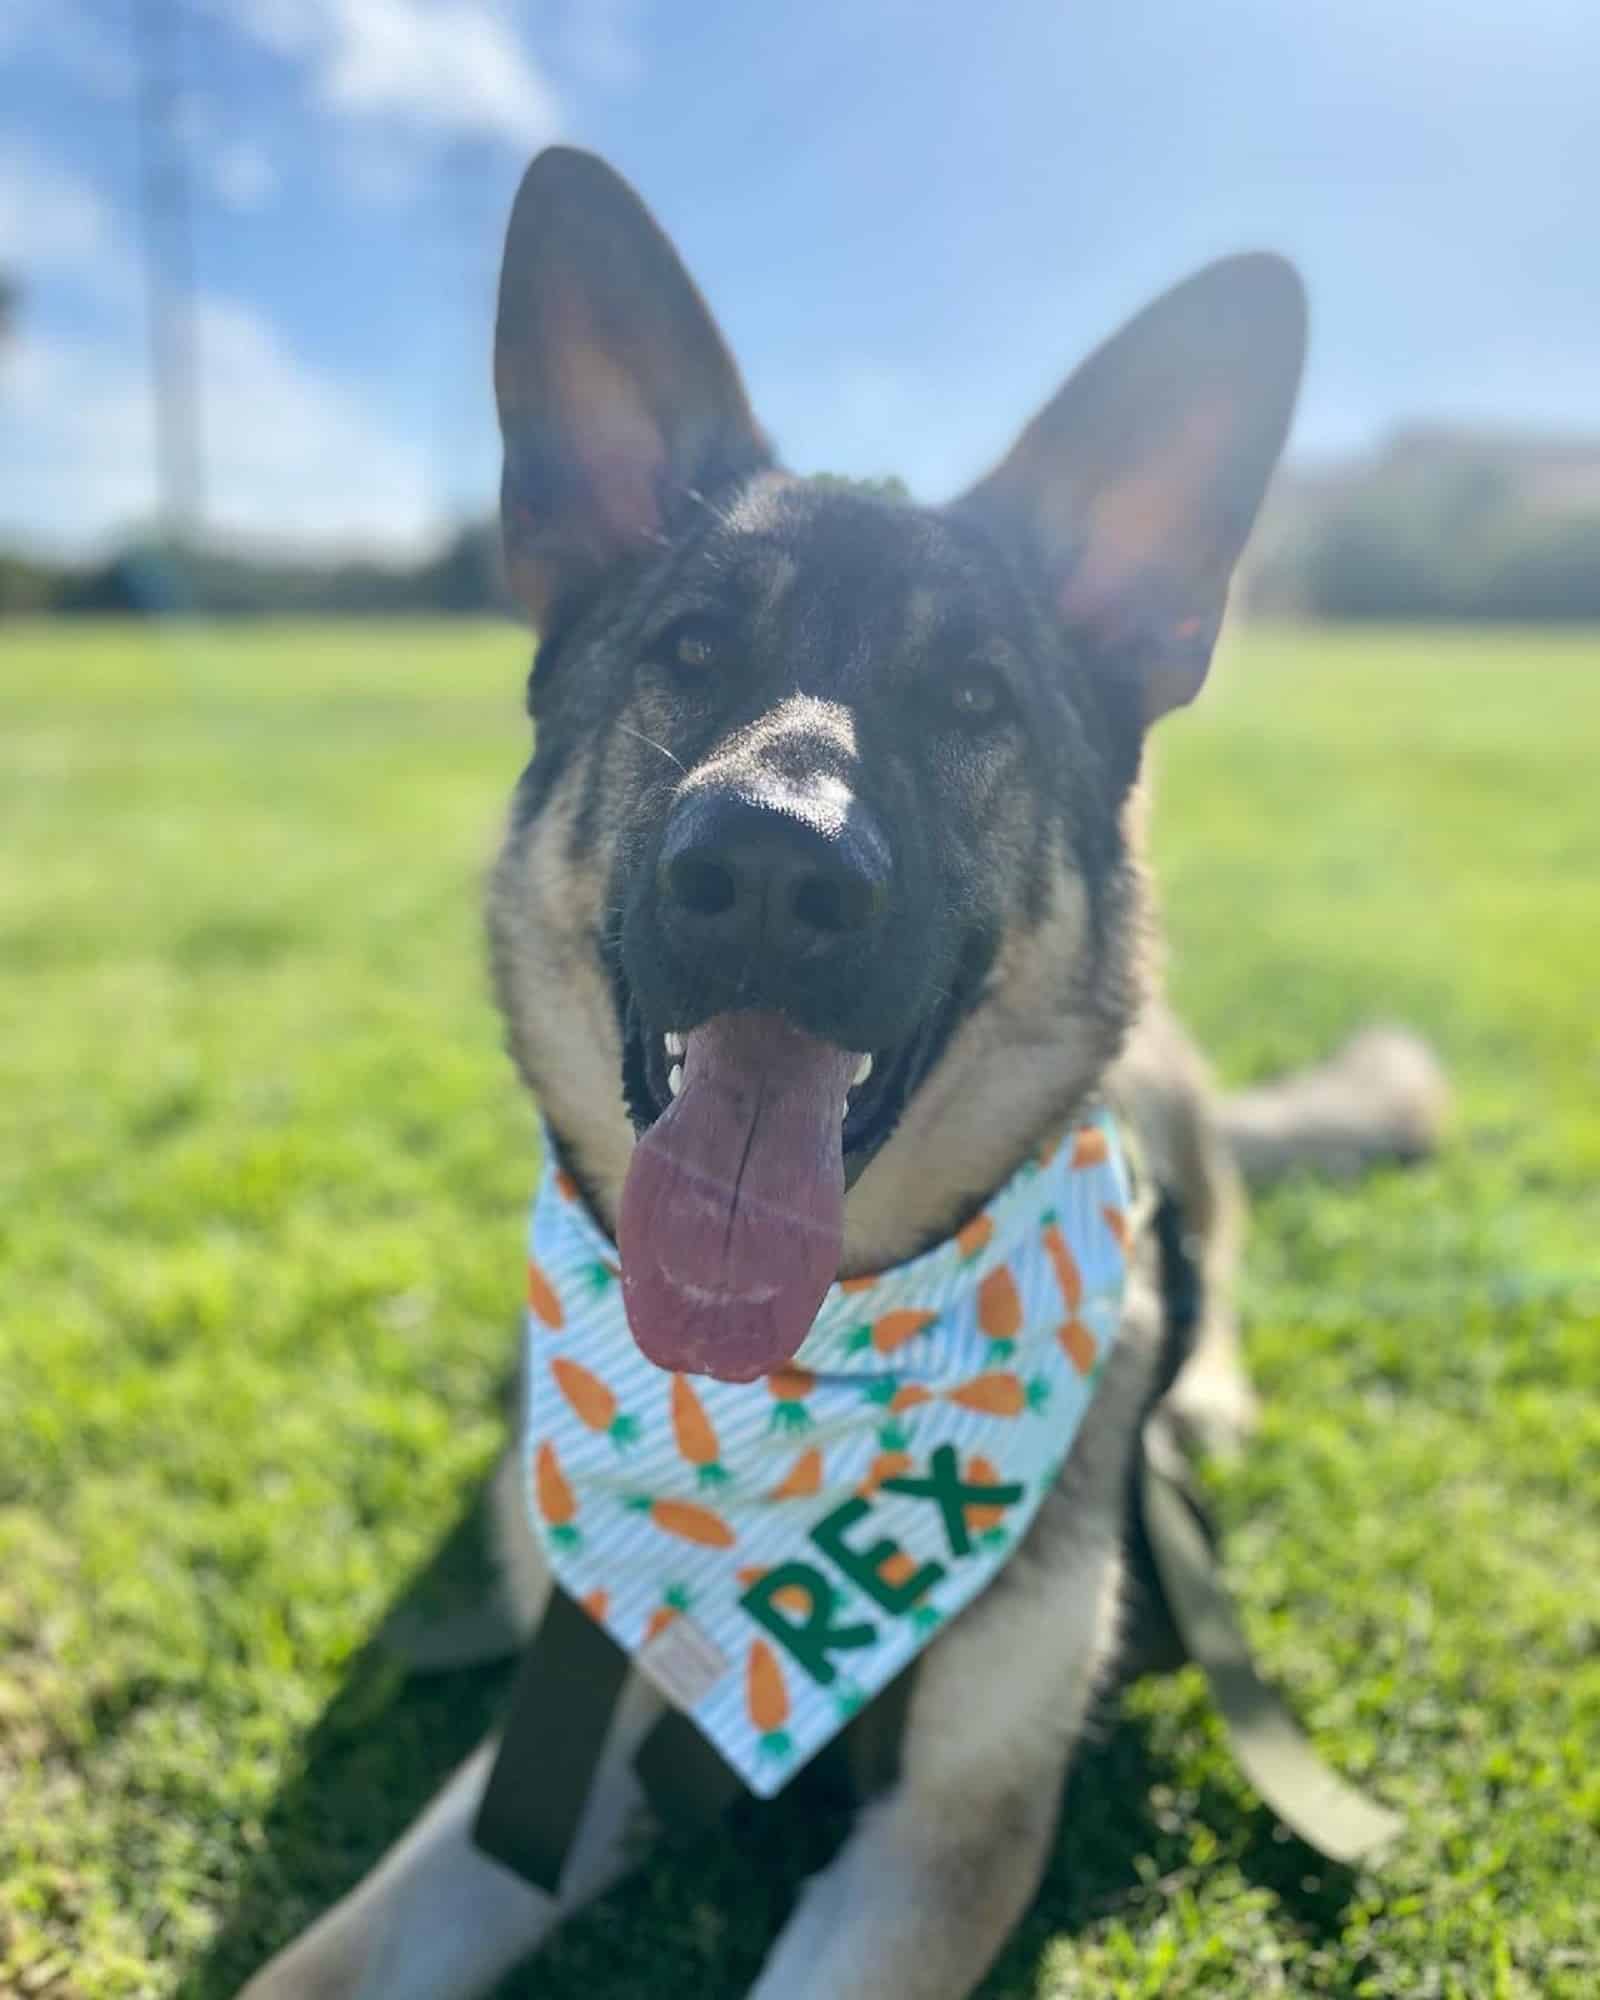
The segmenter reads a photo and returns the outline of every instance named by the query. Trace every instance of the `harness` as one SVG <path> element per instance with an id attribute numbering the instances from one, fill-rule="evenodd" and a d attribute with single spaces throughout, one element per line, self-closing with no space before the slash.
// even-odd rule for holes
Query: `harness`
<path id="1" fill-rule="evenodd" d="M 996 1575 L 1059 1472 L 1117 1330 L 1129 1227 L 1154 1231 L 1163 1291 L 1165 1341 L 1149 1410 L 1163 1397 L 1189 1355 L 1202 1310 L 1200 1280 L 1174 1196 L 1157 1190 L 1138 1222 L 1115 1126 L 1103 1112 L 1028 1163 L 959 1238 L 875 1279 L 834 1287 L 786 1379 L 731 1386 L 666 1375 L 647 1364 L 627 1335 L 614 1252 L 563 1175 L 549 1166 L 532 1213 L 523 1481 L 555 1583 L 517 1674 L 508 1722 L 473 1831 L 485 1853 L 555 1895 L 623 1684 L 632 1668 L 654 1680 L 671 1704 L 635 1754 L 634 1769 L 657 1816 L 671 1826 L 706 1827 L 742 1796 L 770 1797 L 863 1710 L 894 1751 L 922 1646 Z M 1167 1628 L 1169 1664 L 1192 1658 L 1204 1668 L 1244 1770 L 1275 1813 L 1321 1855 L 1346 1865 L 1378 1853 L 1400 1822 L 1330 1773 L 1256 1669 L 1217 1570 L 1214 1535 L 1180 1453 L 1146 1420 L 1130 1465 L 1133 1552 L 1157 1618 Z"/>

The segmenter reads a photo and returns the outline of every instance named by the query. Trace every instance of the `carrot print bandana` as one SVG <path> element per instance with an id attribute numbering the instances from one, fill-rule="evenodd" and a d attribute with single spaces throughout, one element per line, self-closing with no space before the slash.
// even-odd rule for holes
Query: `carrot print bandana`
<path id="1" fill-rule="evenodd" d="M 1113 1120 L 1102 1110 L 1023 1167 L 957 1237 L 877 1276 L 834 1283 L 791 1367 L 749 1384 L 661 1371 L 641 1354 L 626 1324 L 616 1252 L 547 1148 L 530 1224 L 525 1467 L 532 1520 L 555 1576 L 760 1796 L 772 1796 L 998 1574 L 1060 1472 L 1117 1331 L 1124 1284 L 1129 1177 Z"/>

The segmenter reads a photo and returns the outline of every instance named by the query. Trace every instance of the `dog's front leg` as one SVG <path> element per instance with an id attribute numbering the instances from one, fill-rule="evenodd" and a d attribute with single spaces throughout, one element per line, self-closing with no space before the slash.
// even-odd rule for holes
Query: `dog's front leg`
<path id="1" fill-rule="evenodd" d="M 473 2000 L 540 1945 L 561 1920 L 599 1895 L 620 1877 L 635 1854 L 633 1835 L 645 1815 L 641 1789 L 630 1768 L 638 1745 L 663 1710 L 660 1696 L 634 1676 L 624 1690 L 570 1857 L 559 1901 L 537 1891 L 488 1858 L 472 1843 L 471 1832 L 497 1747 L 490 1739 L 462 1765 L 418 1821 L 365 1880 L 250 1982 L 239 2000 Z"/>
<path id="2" fill-rule="evenodd" d="M 1114 1650 L 1121 1561 L 1115 1511 L 1085 1519 L 1059 1491 L 1042 1511 L 1027 1544 L 1004 1574 L 925 1656 L 909 1712 L 899 1782 L 864 1816 L 837 1859 L 808 1885 L 750 2000 L 961 2000 L 981 1978 L 1035 1892 L 1050 1848 L 1067 1761 L 1095 1687 Z"/>

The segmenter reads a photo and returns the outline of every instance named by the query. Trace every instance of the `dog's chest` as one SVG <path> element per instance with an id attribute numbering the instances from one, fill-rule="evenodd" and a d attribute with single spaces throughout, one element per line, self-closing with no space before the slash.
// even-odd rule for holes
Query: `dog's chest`
<path id="1" fill-rule="evenodd" d="M 834 1285 L 792 1366 L 749 1385 L 665 1373 L 643 1358 L 628 1330 L 615 1251 L 560 1172 L 547 1165 L 530 1220 L 525 1474 L 531 1519 L 560 1586 L 583 1605 L 759 1795 L 772 1795 L 999 1573 L 1055 1479 L 1086 1410 L 1120 1319 L 1129 1179 L 1113 1122 L 1103 1112 L 1025 1166 L 957 1237 L 882 1275 Z"/>

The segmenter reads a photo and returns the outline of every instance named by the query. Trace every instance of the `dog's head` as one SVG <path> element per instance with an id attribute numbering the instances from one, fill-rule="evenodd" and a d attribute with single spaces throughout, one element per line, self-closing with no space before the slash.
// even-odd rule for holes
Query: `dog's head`
<path id="1" fill-rule="evenodd" d="M 1162 297 L 1084 364 L 990 476 L 937 512 L 779 472 L 723 342 L 674 251 L 629 189 L 593 157 L 558 148 L 533 163 L 514 206 L 501 281 L 494 375 L 505 448 L 503 526 L 509 577 L 542 636 L 529 688 L 537 748 L 519 787 L 490 905 L 495 961 L 516 1054 L 590 1200 L 618 1232 L 631 1326 L 661 1364 L 740 1380 L 779 1368 L 798 1346 L 835 1275 L 899 1257 L 963 1218 L 1084 1095 L 1115 1053 L 1137 1002 L 1138 892 L 1126 821 L 1146 727 L 1201 687 L 1236 560 L 1283 442 L 1301 369 L 1305 306 L 1291 268 L 1259 254 L 1216 263 Z"/>

